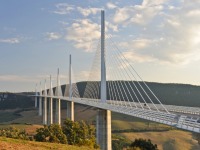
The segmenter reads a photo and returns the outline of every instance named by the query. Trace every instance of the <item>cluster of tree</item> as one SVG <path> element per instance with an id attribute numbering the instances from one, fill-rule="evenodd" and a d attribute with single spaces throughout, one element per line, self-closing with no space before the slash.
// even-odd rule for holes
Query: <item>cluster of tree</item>
<path id="1" fill-rule="evenodd" d="M 135 139 L 135 141 L 131 143 L 128 149 L 129 150 L 158 150 L 157 145 L 152 143 L 150 139 L 146 140 L 147 139 L 143 139 L 139 138 L 141 139 Z"/>
<path id="2" fill-rule="evenodd" d="M 120 136 L 115 134 L 112 134 L 112 149 L 115 150 L 121 150 L 130 146 L 130 141 L 129 141 L 123 137 Z"/>
<path id="3" fill-rule="evenodd" d="M 112 149 L 115 150 L 127 149 L 128 150 L 158 150 L 157 145 L 152 143 L 150 139 L 146 140 L 147 139 L 135 139 L 135 141 L 131 142 L 122 137 L 115 135 L 111 138 L 113 138 L 112 143 Z"/>
<path id="4" fill-rule="evenodd" d="M 83 121 L 78 122 L 74 122 L 68 119 L 67 118 L 64 122 L 62 128 L 60 125 L 54 124 L 53 124 L 49 126 L 44 126 L 44 128 L 40 128 L 36 130 L 37 134 L 33 137 L 36 141 L 47 142 L 61 143 L 65 144 L 76 145 L 82 146 L 82 145 L 91 147 L 96 148 L 100 147 L 96 144 L 95 133 L 95 128 L 87 124 Z"/>
<path id="5" fill-rule="evenodd" d="M 26 140 L 30 140 L 30 137 L 29 139 L 28 135 L 25 130 L 20 130 L 13 127 L 8 127 L 10 128 L 0 129 L 0 136 L 6 137 L 9 138 L 21 139 Z"/>

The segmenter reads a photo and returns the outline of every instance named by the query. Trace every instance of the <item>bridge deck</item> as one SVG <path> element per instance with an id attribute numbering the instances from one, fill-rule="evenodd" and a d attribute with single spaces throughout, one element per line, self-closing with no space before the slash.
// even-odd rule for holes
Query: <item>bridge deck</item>
<path id="1" fill-rule="evenodd" d="M 137 103 L 136 105 L 131 103 L 126 102 L 127 104 L 124 103 L 123 105 L 119 104 L 119 102 L 113 101 L 107 101 L 107 103 L 103 103 L 98 99 L 75 98 L 74 98 L 73 99 L 72 101 L 77 103 L 91 106 L 103 109 L 111 110 L 111 111 L 129 115 L 153 121 L 160 123 L 166 124 L 172 126 L 183 129 L 195 132 L 200 133 L 200 116 L 199 118 L 200 112 L 200 108 L 198 107 L 190 107 L 180 106 L 168 105 L 164 105 L 169 111 L 169 113 L 165 112 L 163 106 L 162 108 L 160 104 L 155 104 L 158 109 L 159 110 L 155 110 L 153 105 L 149 104 L 150 109 L 146 107 L 140 108 L 141 105 Z M 50 97 L 63 100 L 70 101 L 69 97 L 55 96 L 43 96 L 43 95 L 40 97 L 45 97 L 50 98 Z"/>

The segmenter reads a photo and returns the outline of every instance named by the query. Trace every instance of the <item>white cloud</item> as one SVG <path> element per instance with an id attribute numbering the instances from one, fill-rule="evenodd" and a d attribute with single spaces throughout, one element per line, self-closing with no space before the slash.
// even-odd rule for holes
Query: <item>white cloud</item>
<path id="1" fill-rule="evenodd" d="M 109 1 L 106 5 L 108 9 L 115 9 L 117 6 L 114 4 L 110 2 Z"/>
<path id="2" fill-rule="evenodd" d="M 0 81 L 1 81 L 5 82 L 3 81 L 8 82 L 33 82 L 34 81 L 35 83 L 36 80 L 32 78 L 34 77 L 30 76 L 26 76 L 12 75 L 0 75 Z"/>
<path id="3" fill-rule="evenodd" d="M 125 23 L 123 22 L 127 21 L 127 18 L 128 20 L 133 12 L 134 11 L 130 8 L 132 7 L 125 7 L 123 8 L 118 8 L 115 13 L 113 19 L 114 23 Z"/>
<path id="4" fill-rule="evenodd" d="M 147 55 L 143 55 L 138 53 L 132 52 L 134 51 L 130 51 L 128 52 L 124 52 L 122 53 L 123 55 L 128 61 L 133 62 L 138 62 L 136 63 L 140 62 L 138 63 L 149 62 L 156 61 L 156 59 L 152 57 Z M 128 63 L 126 67 L 130 66 L 128 65 Z"/>
<path id="5" fill-rule="evenodd" d="M 83 20 L 78 20 L 69 27 L 68 26 L 67 32 L 66 39 L 74 42 L 76 48 L 84 49 L 84 51 L 88 52 L 90 51 L 94 51 L 92 50 L 93 44 L 93 42 L 100 38 L 100 28 L 98 24 L 91 21 L 92 20 L 86 19 L 81 19 Z"/>
<path id="6" fill-rule="evenodd" d="M 59 14 L 62 15 L 69 14 L 73 9 L 74 11 L 74 6 L 72 5 L 70 5 L 66 3 L 60 3 L 56 4 L 57 11 L 56 9 L 54 12 L 55 14 Z"/>
<path id="7" fill-rule="evenodd" d="M 111 23 L 107 21 L 105 21 L 106 31 L 108 31 L 110 29 L 115 32 L 118 32 L 118 26 Z"/>
<path id="8" fill-rule="evenodd" d="M 124 42 L 120 43 L 120 46 L 122 46 L 126 48 L 130 48 L 131 46 L 132 50 L 142 49 L 147 47 L 150 46 L 151 43 L 152 45 L 153 41 L 149 39 L 136 39 L 128 42 Z"/>
<path id="9" fill-rule="evenodd" d="M 142 4 L 140 5 L 133 5 L 121 7 L 122 8 L 117 8 L 113 18 L 113 22 L 119 24 L 125 24 L 123 25 L 132 24 L 138 24 L 145 25 L 151 21 L 157 14 L 163 10 L 163 3 L 166 1 L 164 0 L 159 1 L 159 0 L 154 1 L 144 0 Z"/>
<path id="10" fill-rule="evenodd" d="M 113 22 L 118 25 L 120 31 L 126 30 L 126 33 L 129 29 L 131 34 L 131 30 L 133 24 L 135 26 L 134 35 L 128 38 L 133 38 L 121 43 L 120 42 L 120 46 L 125 48 L 130 53 L 124 53 L 129 59 L 135 62 L 150 62 L 154 61 L 161 64 L 173 64 L 184 65 L 200 60 L 200 24 L 200 20 L 199 18 L 200 12 L 198 8 L 200 7 L 200 3 L 196 1 L 189 2 L 183 1 L 174 3 L 173 1 L 165 0 L 157 0 L 153 1 L 149 0 L 144 0 L 142 4 L 138 5 L 126 6 L 116 9 L 113 19 Z M 127 26 L 127 28 L 122 29 L 121 26 Z"/>
<path id="11" fill-rule="evenodd" d="M 48 40 L 56 40 L 61 38 L 62 37 L 61 34 L 54 32 L 47 32 L 46 35 Z"/>
<path id="12" fill-rule="evenodd" d="M 192 17 L 199 17 L 200 15 L 200 10 L 198 9 L 194 9 L 196 10 L 190 10 L 187 14 L 187 16 Z"/>
<path id="13" fill-rule="evenodd" d="M 19 38 L 10 38 L 6 39 L 0 39 L 0 43 L 4 43 L 13 44 L 21 43 L 20 42 Z"/>
<path id="14" fill-rule="evenodd" d="M 85 8 L 77 7 L 77 9 L 82 15 L 86 17 L 92 14 L 93 15 L 97 14 L 98 11 L 99 13 L 101 9 L 99 8 Z"/>

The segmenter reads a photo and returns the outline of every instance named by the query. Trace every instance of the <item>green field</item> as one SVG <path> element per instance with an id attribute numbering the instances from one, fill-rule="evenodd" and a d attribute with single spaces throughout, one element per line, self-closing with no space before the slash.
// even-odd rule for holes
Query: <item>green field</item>
<path id="1" fill-rule="evenodd" d="M 153 143 L 158 145 L 159 150 L 199 150 L 200 148 L 197 142 L 193 137 L 192 133 L 190 132 L 175 129 L 169 126 L 133 117 L 117 113 L 112 112 L 112 131 L 118 130 L 122 130 L 121 131 L 129 129 L 134 129 L 132 132 L 113 133 L 113 135 L 118 135 L 124 137 L 130 141 L 134 141 L 135 138 L 140 138 L 151 139 Z M 35 132 L 36 128 L 41 127 L 42 118 L 37 115 L 38 110 L 30 110 L 28 111 L 20 112 L 21 117 L 13 118 L 14 120 L 6 122 L 1 122 L 0 128 L 5 128 L 11 126 L 21 129 L 25 129 L 32 136 Z M 96 109 L 90 109 L 89 107 L 85 107 L 80 105 L 75 105 L 75 120 L 83 120 L 91 122 L 95 120 L 96 113 Z M 50 149 L 51 146 L 54 150 L 57 145 L 52 145 L 49 147 L 49 144 L 39 143 L 42 149 Z M 66 114 L 66 110 L 64 108 L 62 111 L 62 119 L 65 119 Z M 11 114 L 12 117 L 11 112 L 7 112 L 7 115 L 1 116 L 3 120 Z M 157 132 L 162 129 L 166 129 L 170 131 Z M 59 150 L 63 148 L 62 144 Z M 31 141 L 29 144 L 34 145 Z M 141 132 L 146 129 L 148 131 Z M 136 132 L 135 130 L 141 130 Z M 27 123 L 31 125 L 27 125 Z M 17 123 L 19 124 L 12 124 Z M 150 131 L 153 130 L 153 132 Z M 44 146 L 47 145 L 47 147 Z"/>
<path id="2" fill-rule="evenodd" d="M 1 150 L 51 150 L 81 150 L 89 150 L 93 149 L 89 147 L 84 147 L 74 146 L 63 144 L 50 143 L 42 142 L 28 141 L 24 140 L 14 139 L 2 137 L 0 137 L 0 146 Z"/>

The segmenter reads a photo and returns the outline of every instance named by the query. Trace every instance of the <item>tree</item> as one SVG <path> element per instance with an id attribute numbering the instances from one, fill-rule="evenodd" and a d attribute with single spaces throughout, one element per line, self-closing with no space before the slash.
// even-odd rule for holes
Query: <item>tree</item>
<path id="1" fill-rule="evenodd" d="M 45 124 L 43 128 L 40 128 L 35 131 L 37 132 L 36 135 L 34 137 L 36 141 L 46 142 L 59 143 L 65 144 L 67 143 L 67 139 L 65 134 L 62 131 L 62 129 L 60 125 L 56 124 L 51 124 L 53 125 L 46 126 Z"/>
<path id="2" fill-rule="evenodd" d="M 67 136 L 68 143 L 72 145 L 79 145 L 79 146 L 83 145 L 92 147 L 97 148 L 98 148 L 98 145 L 96 144 L 95 135 L 95 131 L 94 127 L 91 126 L 86 124 L 84 121 L 76 122 L 74 122 L 68 119 L 66 119 L 62 128 L 63 129 L 63 133 Z"/>
<path id="3" fill-rule="evenodd" d="M 147 139 L 143 139 L 139 138 L 141 139 L 135 139 L 135 141 L 131 143 L 130 148 L 130 150 L 134 150 L 138 148 L 140 148 L 142 150 L 158 150 L 157 145 L 152 144 L 150 139 L 146 140 Z"/>

